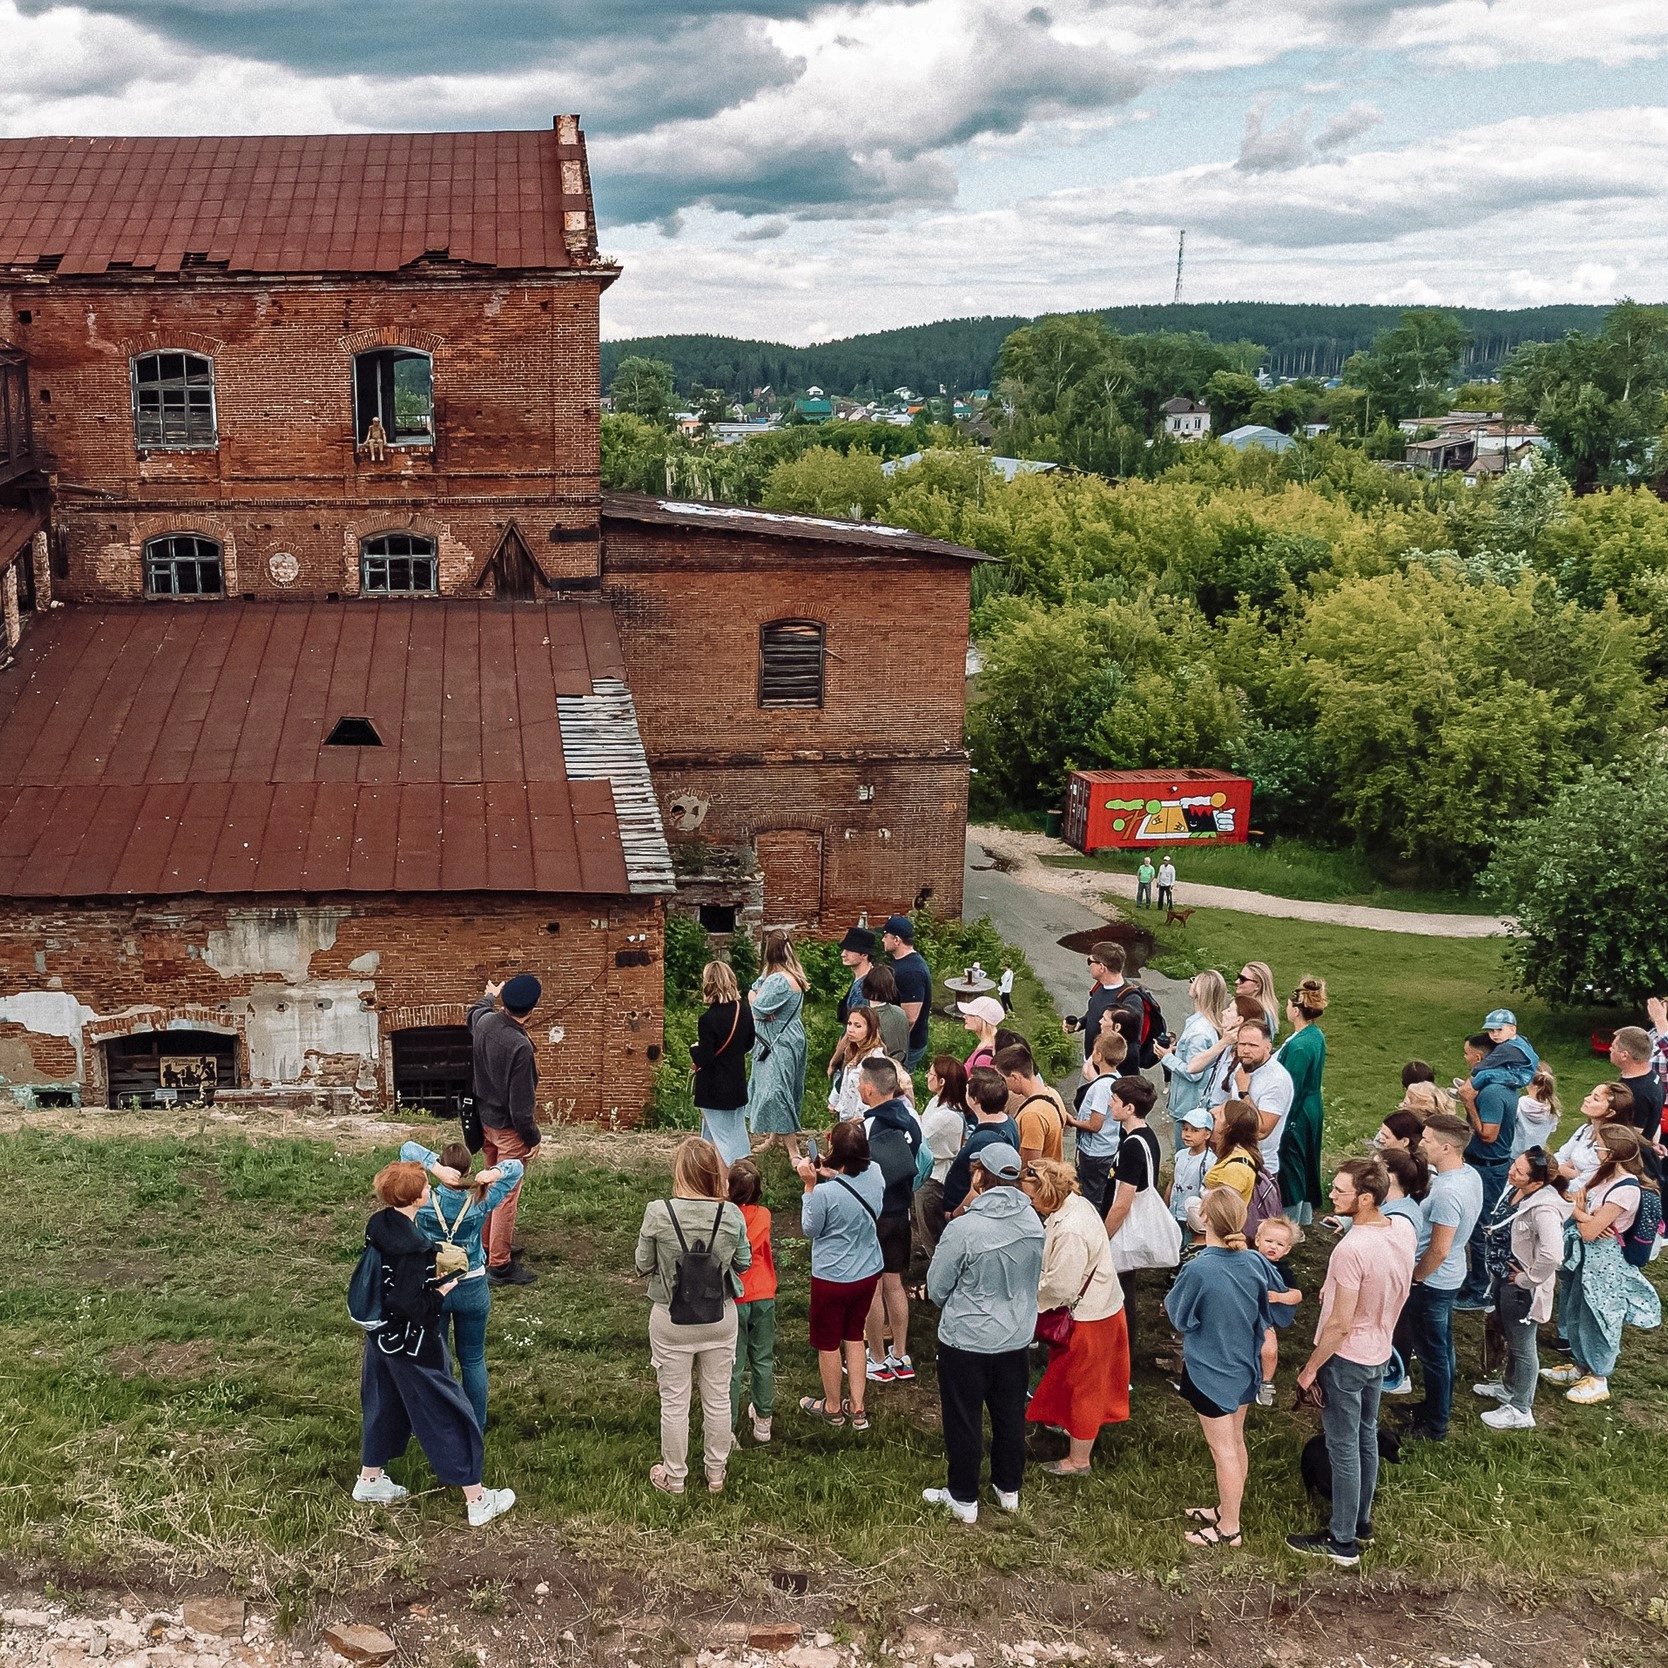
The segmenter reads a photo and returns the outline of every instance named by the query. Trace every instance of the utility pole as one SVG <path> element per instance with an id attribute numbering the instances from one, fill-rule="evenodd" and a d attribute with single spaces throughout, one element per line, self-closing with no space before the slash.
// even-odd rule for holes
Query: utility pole
<path id="1" fill-rule="evenodd" d="M 1179 235 L 1173 303 L 1179 304 L 1182 292 L 1183 272 L 1183 261 L 1185 245 L 1185 228 Z"/>

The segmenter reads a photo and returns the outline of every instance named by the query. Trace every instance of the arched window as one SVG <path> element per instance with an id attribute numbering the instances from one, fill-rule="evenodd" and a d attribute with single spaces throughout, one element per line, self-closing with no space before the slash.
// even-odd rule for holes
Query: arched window
<path id="1" fill-rule="evenodd" d="M 162 351 L 138 355 L 131 364 L 133 407 L 136 443 L 139 448 L 214 448 L 218 443 L 211 358 L 191 353 Z"/>
<path id="2" fill-rule="evenodd" d="M 361 542 L 361 591 L 367 594 L 434 594 L 438 591 L 437 578 L 436 544 L 433 539 L 410 534 L 385 534 Z"/>
<path id="3" fill-rule="evenodd" d="M 384 442 L 396 446 L 431 446 L 434 439 L 432 357 L 424 351 L 398 347 L 386 347 L 361 352 L 354 357 L 354 380 L 357 444 L 365 445 L 373 419 L 380 421 Z"/>
<path id="4" fill-rule="evenodd" d="M 821 708 L 824 698 L 825 628 L 822 623 L 804 620 L 784 620 L 767 623 L 761 628 L 758 703 L 762 707 Z"/>
<path id="5" fill-rule="evenodd" d="M 144 545 L 145 584 L 147 594 L 155 596 L 184 595 L 221 595 L 224 587 L 222 546 L 216 541 L 199 535 L 181 533 L 150 539 Z"/>

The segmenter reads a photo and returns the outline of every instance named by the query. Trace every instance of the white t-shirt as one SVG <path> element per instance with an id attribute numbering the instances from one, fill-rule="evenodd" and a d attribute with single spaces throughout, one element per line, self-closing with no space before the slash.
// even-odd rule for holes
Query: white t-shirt
<path id="1" fill-rule="evenodd" d="M 1569 1164 L 1575 1172 L 1569 1185 L 1571 1190 L 1586 1183 L 1603 1162 L 1604 1153 L 1590 1120 L 1583 1118 L 1580 1127 L 1558 1150 L 1555 1156 L 1561 1165 Z"/>
<path id="2" fill-rule="evenodd" d="M 1178 1221 L 1186 1222 L 1188 1201 L 1202 1195 L 1204 1174 L 1217 1161 L 1214 1152 L 1207 1146 L 1195 1154 L 1184 1147 L 1175 1153 L 1170 1205 L 1171 1213 Z"/>
<path id="3" fill-rule="evenodd" d="M 966 1120 L 957 1109 L 940 1105 L 938 1097 L 934 1096 L 920 1116 L 923 1138 L 934 1157 L 932 1179 L 942 1182 L 964 1141 L 967 1130 Z"/>
<path id="4" fill-rule="evenodd" d="M 1076 1130 L 1076 1151 L 1079 1156 L 1114 1160 L 1120 1147 L 1122 1133 L 1120 1127 L 1113 1119 L 1109 1109 L 1112 1090 L 1117 1079 L 1114 1073 L 1107 1072 L 1092 1081 L 1077 1112 L 1080 1119 L 1100 1114 L 1105 1118 L 1099 1131 Z"/>
<path id="5" fill-rule="evenodd" d="M 1545 1104 L 1532 1095 L 1525 1094 L 1517 1101 L 1516 1124 L 1512 1152 L 1514 1158 L 1531 1147 L 1539 1145 L 1544 1147 L 1557 1125 L 1557 1118 Z"/>
<path id="6" fill-rule="evenodd" d="M 1275 1115 L 1277 1120 L 1272 1130 L 1260 1140 L 1260 1148 L 1265 1170 L 1271 1177 L 1279 1174 L 1279 1151 L 1282 1135 L 1294 1100 L 1295 1086 L 1289 1073 L 1276 1057 L 1272 1057 L 1250 1074 L 1247 1097 L 1261 1113 Z M 1233 1081 L 1233 1072 L 1225 1069 L 1211 1100 L 1212 1108 L 1224 1104 L 1227 1100 L 1241 1098 Z"/>

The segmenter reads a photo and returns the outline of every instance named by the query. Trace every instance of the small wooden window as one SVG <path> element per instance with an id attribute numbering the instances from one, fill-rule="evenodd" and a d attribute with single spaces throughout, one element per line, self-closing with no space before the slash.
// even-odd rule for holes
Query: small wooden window
<path id="1" fill-rule="evenodd" d="M 436 594 L 437 588 L 436 544 L 433 539 L 407 534 L 390 534 L 366 540 L 361 545 L 361 590 L 367 594 Z"/>
<path id="2" fill-rule="evenodd" d="M 766 624 L 760 633 L 759 703 L 761 707 L 820 708 L 824 702 L 825 627 L 819 622 L 787 619 Z"/>
<path id="3" fill-rule="evenodd" d="M 222 546 L 217 542 L 197 535 L 175 534 L 148 540 L 144 546 L 145 586 L 147 593 L 153 596 L 186 595 L 220 595 L 223 591 L 223 569 Z"/>
<path id="4" fill-rule="evenodd" d="M 158 352 L 137 356 L 132 362 L 132 387 L 136 445 L 141 448 L 215 448 L 217 439 L 212 360 L 204 356 L 181 352 Z"/>

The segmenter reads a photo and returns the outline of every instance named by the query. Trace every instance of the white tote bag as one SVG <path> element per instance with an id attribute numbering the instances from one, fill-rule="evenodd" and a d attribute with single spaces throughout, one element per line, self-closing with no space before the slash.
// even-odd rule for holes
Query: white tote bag
<path id="1" fill-rule="evenodd" d="M 1127 1216 L 1110 1243 L 1114 1266 L 1119 1274 L 1144 1269 L 1177 1267 L 1182 1246 L 1180 1225 L 1169 1210 L 1156 1187 L 1149 1187 L 1137 1192 Z"/>

